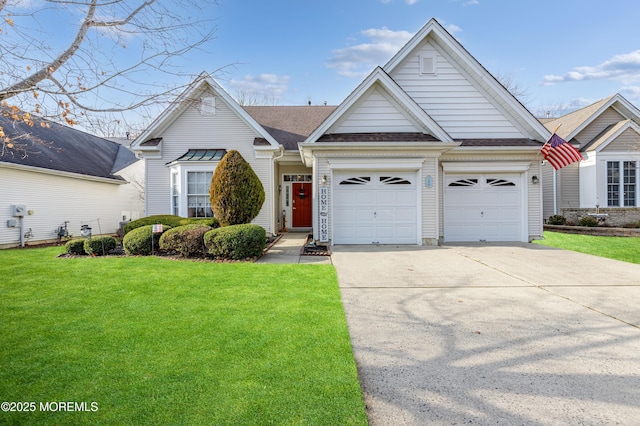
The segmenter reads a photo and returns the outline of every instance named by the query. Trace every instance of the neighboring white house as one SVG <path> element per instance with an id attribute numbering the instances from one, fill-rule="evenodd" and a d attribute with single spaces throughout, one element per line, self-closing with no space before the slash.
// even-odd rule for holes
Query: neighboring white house
<path id="1" fill-rule="evenodd" d="M 4 185 L 0 195 L 0 209 L 3 213 L 0 225 L 0 248 L 58 240 L 58 229 L 66 226 L 69 234 L 79 238 L 82 225 L 90 226 L 92 235 L 117 233 L 121 221 L 135 219 L 144 215 L 144 165 L 130 149 L 115 142 L 96 137 L 72 128 L 35 118 L 34 127 L 0 115 L 0 124 L 13 143 L 13 148 L 5 150 L 0 158 L 0 181 Z"/>
<path id="2" fill-rule="evenodd" d="M 557 129 L 557 134 L 578 148 L 584 157 L 583 161 L 571 164 L 557 171 L 548 164 L 543 164 L 544 210 L 545 219 L 554 214 L 564 215 L 569 221 L 575 221 L 584 216 L 597 213 L 606 215 L 605 223 L 611 225 L 621 225 L 640 220 L 640 110 L 618 93 L 562 117 L 546 122 L 545 126 L 552 132 Z"/>
<path id="3" fill-rule="evenodd" d="M 385 66 L 376 68 L 338 107 L 241 107 L 210 77 L 202 74 L 131 146 L 146 158 L 146 214 L 174 213 L 184 216 L 211 214 L 208 198 L 208 182 L 221 156 L 229 149 L 238 149 L 263 181 L 267 197 L 259 216 L 254 221 L 272 234 L 284 229 L 311 229 L 316 240 L 336 244 L 434 244 L 461 241 L 529 241 L 542 236 L 542 189 L 538 183 L 541 170 L 539 152 L 550 132 L 466 51 L 436 20 L 429 21 Z"/>

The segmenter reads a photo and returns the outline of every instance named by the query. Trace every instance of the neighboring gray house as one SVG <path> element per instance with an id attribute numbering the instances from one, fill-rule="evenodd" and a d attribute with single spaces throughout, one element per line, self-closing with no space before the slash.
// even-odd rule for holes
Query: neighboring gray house
<path id="1" fill-rule="evenodd" d="M 262 181 L 268 196 L 255 222 L 274 234 L 283 229 L 311 229 L 316 240 L 333 244 L 431 244 L 460 241 L 529 241 L 542 235 L 542 189 L 538 183 L 541 172 L 538 152 L 550 135 L 547 129 L 435 20 L 430 20 L 386 65 L 376 68 L 338 107 L 240 107 L 213 78 L 202 74 L 131 146 L 146 158 L 146 214 L 174 213 L 186 216 L 211 214 L 208 198 L 209 179 L 225 151 L 236 148 L 248 160 Z"/>
<path id="2" fill-rule="evenodd" d="M 99 233 L 109 234 L 117 232 L 120 221 L 134 219 L 143 216 L 144 200 L 144 166 L 126 146 L 85 133 L 75 129 L 34 117 L 34 126 L 0 115 L 0 125 L 15 147 L 10 149 L 6 148 L 0 158 L 0 181 L 4 184 L 0 194 L 0 210 L 3 214 L 0 230 L 0 248 L 17 246 L 23 243 L 55 242 L 58 238 L 57 229 L 67 224 L 68 233 L 79 237 L 82 224 L 91 227 L 93 236 Z M 14 206 L 25 206 L 21 213 Z"/>
<path id="3" fill-rule="evenodd" d="M 557 171 L 548 164 L 543 164 L 544 212 L 545 219 L 554 214 L 564 215 L 569 221 L 576 221 L 589 214 L 606 214 L 605 223 L 609 225 L 621 225 L 640 220 L 640 110 L 618 93 L 562 117 L 546 122 L 545 126 L 552 132 L 557 128 L 558 135 L 578 148 L 584 157 L 583 161 L 571 164 Z"/>

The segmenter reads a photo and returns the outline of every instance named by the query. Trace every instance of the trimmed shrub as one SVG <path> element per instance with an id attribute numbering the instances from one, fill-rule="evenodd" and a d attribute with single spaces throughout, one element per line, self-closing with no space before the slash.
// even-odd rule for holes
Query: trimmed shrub
<path id="1" fill-rule="evenodd" d="M 153 239 L 153 248 L 158 251 L 159 247 L 159 242 L 161 235 L 160 233 L 153 234 L 152 231 L 153 225 L 144 225 L 146 226 L 139 227 L 132 230 L 126 234 L 123 240 L 123 247 L 126 254 L 133 255 L 149 255 L 152 251 L 152 237 Z M 163 230 L 166 231 L 172 227 L 164 226 Z"/>
<path id="2" fill-rule="evenodd" d="M 266 231 L 261 226 L 250 224 L 243 224 L 241 225 L 234 225 L 211 230 L 204 235 L 204 242 L 208 253 L 217 258 L 236 260 L 261 256 L 266 244 Z"/>
<path id="3" fill-rule="evenodd" d="M 225 226 L 250 223 L 258 214 L 265 200 L 265 192 L 262 183 L 249 164 L 237 150 L 230 150 L 221 160 L 214 171 L 209 192 L 212 209 L 221 226 Z"/>
<path id="4" fill-rule="evenodd" d="M 566 219 L 564 216 L 560 215 L 553 215 L 548 218 L 547 223 L 547 224 L 552 225 L 565 225 L 566 223 Z"/>
<path id="5" fill-rule="evenodd" d="M 161 236 L 159 243 L 161 250 L 165 251 L 178 253 L 184 257 L 194 257 L 205 255 L 204 238 L 205 233 L 213 229 L 209 226 L 198 224 L 187 224 L 170 229 Z"/>
<path id="6" fill-rule="evenodd" d="M 125 225 L 123 231 L 125 235 L 134 229 L 144 226 L 156 224 L 162 224 L 165 226 L 173 227 L 181 225 L 180 221 L 184 219 L 179 216 L 171 215 L 154 215 L 135 220 L 130 222 Z"/>
<path id="7" fill-rule="evenodd" d="M 598 220 L 590 216 L 585 216 L 580 219 L 578 223 L 579 226 L 588 227 L 597 227 L 598 225 Z"/>
<path id="8" fill-rule="evenodd" d="M 210 217 L 208 218 L 182 218 L 180 224 L 180 225 L 197 224 L 201 225 L 208 226 L 213 229 L 220 227 L 218 220 L 214 217 Z"/>
<path id="9" fill-rule="evenodd" d="M 108 236 L 100 236 L 87 239 L 84 242 L 84 251 L 89 255 L 96 256 L 105 255 L 116 248 L 117 243 L 114 237 Z"/>
<path id="10" fill-rule="evenodd" d="M 72 239 L 65 243 L 65 248 L 67 253 L 75 255 L 86 255 L 87 253 L 85 252 L 84 245 L 85 239 L 83 238 L 81 239 Z"/>
<path id="11" fill-rule="evenodd" d="M 220 226 L 217 219 L 212 217 L 206 218 L 185 218 L 173 215 L 154 215 L 135 220 L 128 223 L 124 226 L 123 231 L 125 235 L 132 230 L 144 226 L 156 224 L 161 224 L 165 227 L 173 228 L 179 226 L 189 224 L 201 224 L 216 228 Z"/>

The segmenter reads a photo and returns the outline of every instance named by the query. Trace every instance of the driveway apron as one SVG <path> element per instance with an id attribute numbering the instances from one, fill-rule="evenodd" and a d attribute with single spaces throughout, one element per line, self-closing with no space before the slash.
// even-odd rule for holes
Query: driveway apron
<path id="1" fill-rule="evenodd" d="M 525 424 L 546 425 L 569 424 L 639 424 L 640 413 L 640 266 L 617 261 L 529 244 L 495 245 L 485 244 L 438 247 L 380 246 L 335 246 L 331 260 L 336 267 L 370 425 L 479 424 Z"/>

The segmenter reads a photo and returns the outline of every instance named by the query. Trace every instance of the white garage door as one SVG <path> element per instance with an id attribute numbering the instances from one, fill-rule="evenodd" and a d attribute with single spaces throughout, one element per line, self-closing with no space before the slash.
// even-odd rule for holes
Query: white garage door
<path id="1" fill-rule="evenodd" d="M 415 172 L 393 172 L 341 171 L 334 173 L 333 184 L 333 243 L 338 244 L 417 244 L 417 180 Z"/>
<path id="2" fill-rule="evenodd" d="M 444 236 L 446 242 L 499 241 L 521 241 L 523 228 L 521 174 L 465 174 L 463 175 L 447 175 L 445 179 L 445 202 L 444 209 L 445 213 Z"/>

